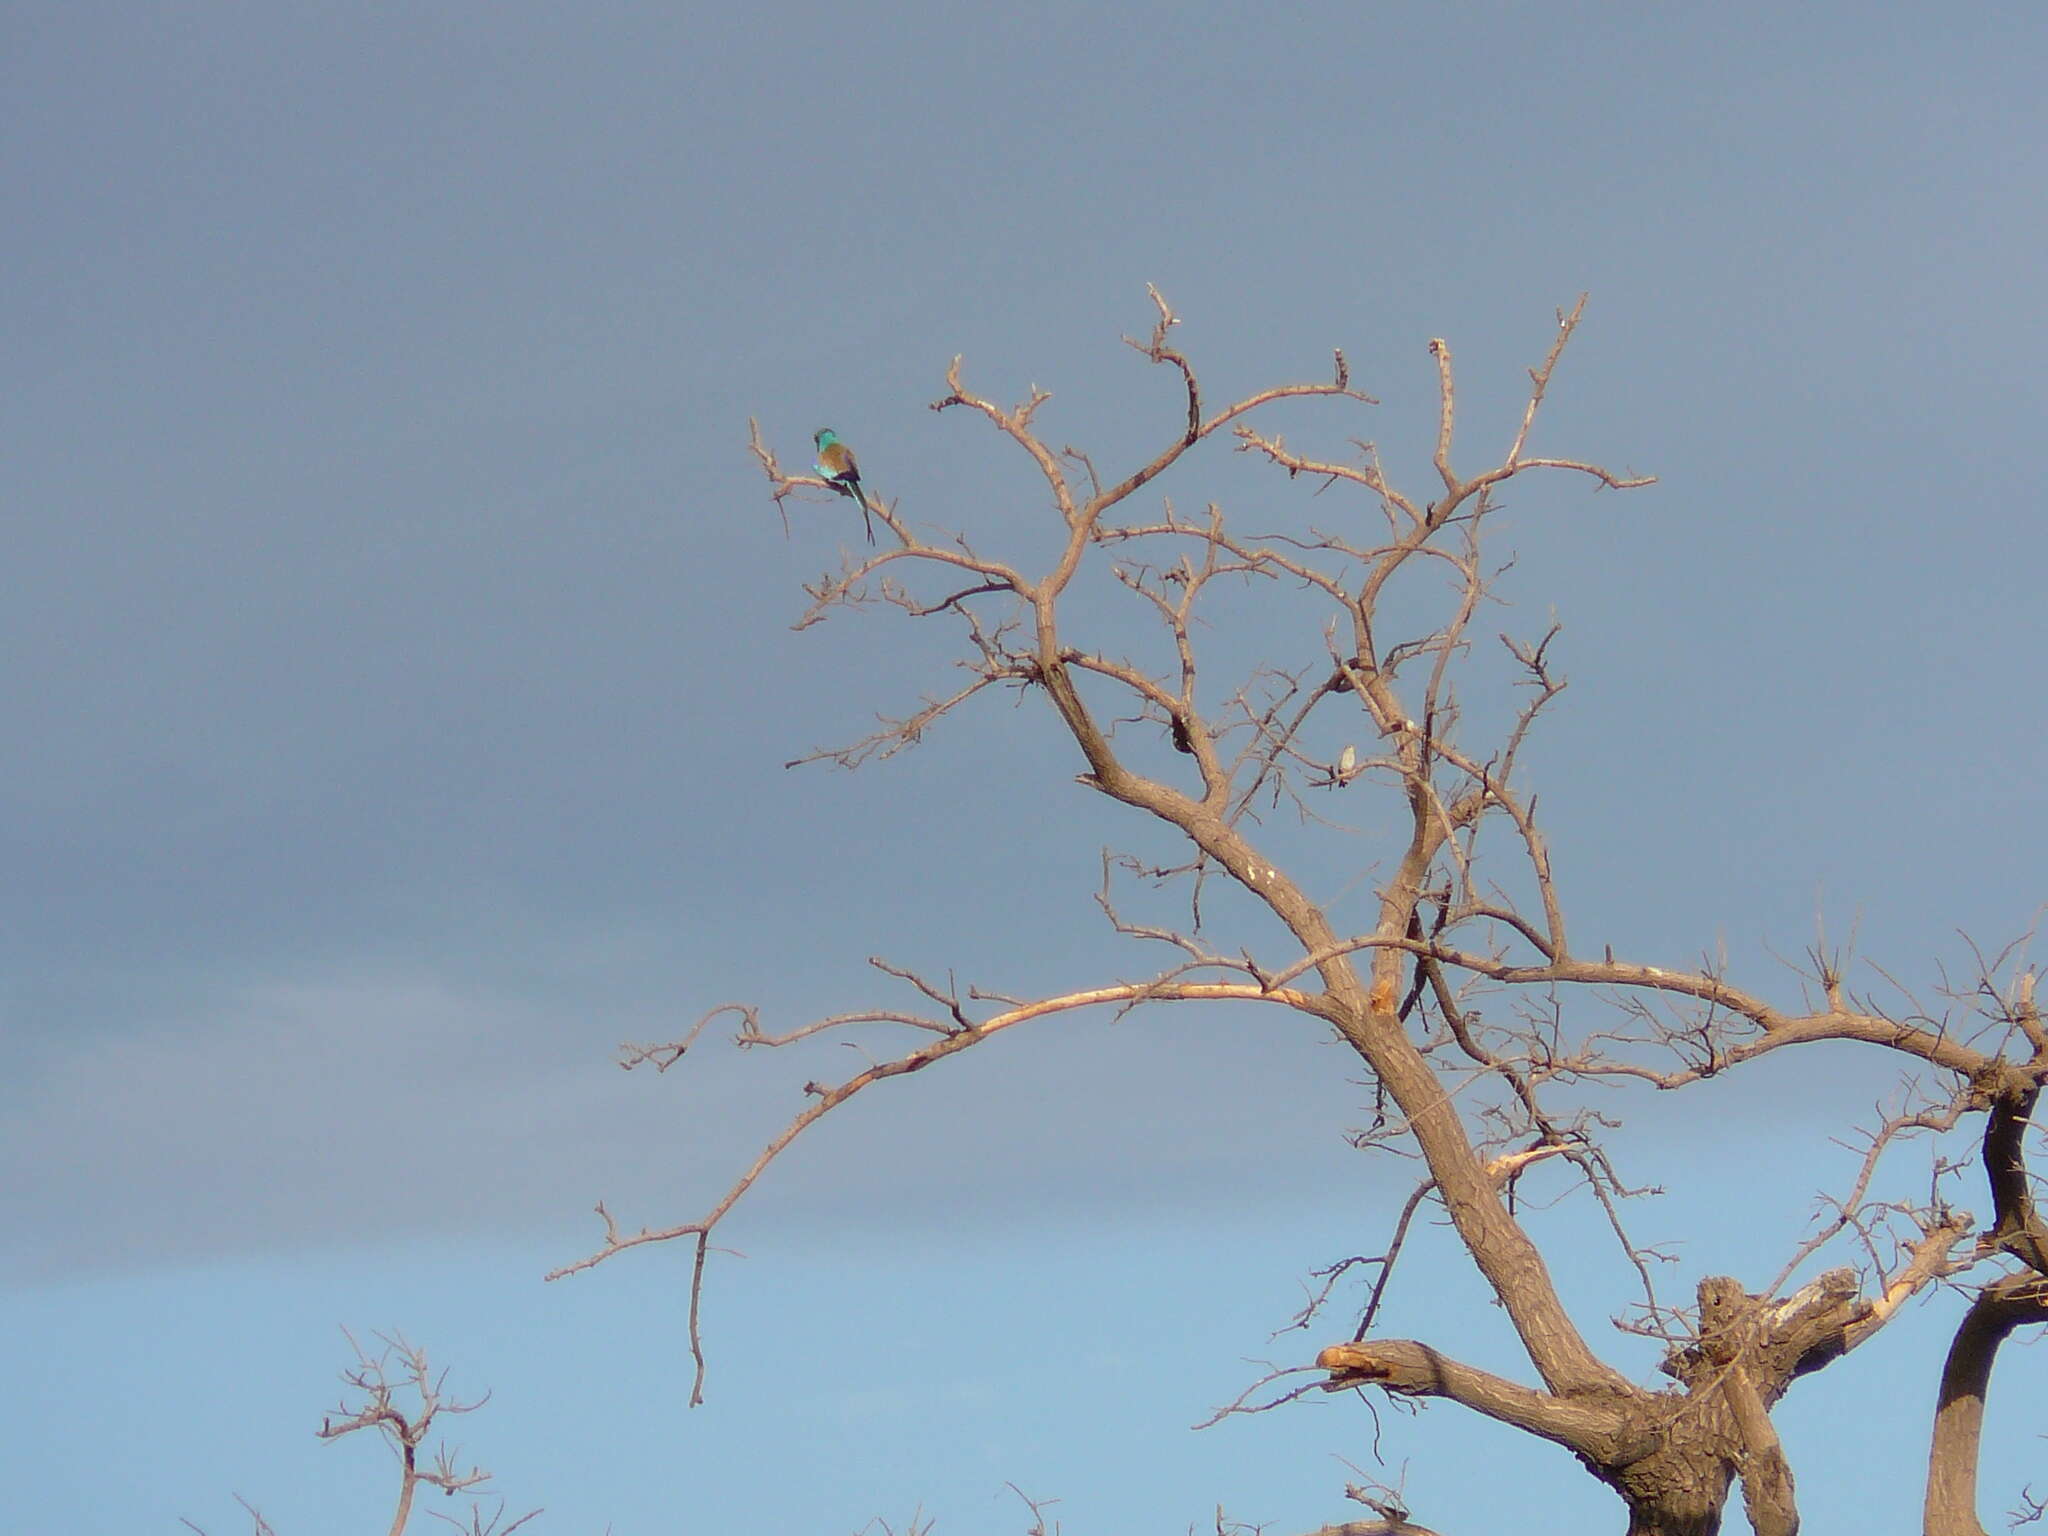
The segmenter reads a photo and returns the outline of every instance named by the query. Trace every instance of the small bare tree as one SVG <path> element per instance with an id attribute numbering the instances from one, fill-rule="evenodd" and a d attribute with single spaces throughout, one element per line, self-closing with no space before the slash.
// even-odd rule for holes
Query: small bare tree
<path id="1" fill-rule="evenodd" d="M 338 1440 L 361 1431 L 374 1430 L 390 1445 L 399 1462 L 400 1476 L 389 1536 L 403 1536 L 414 1510 L 414 1496 L 423 1485 L 450 1495 L 484 1493 L 493 1474 L 477 1466 L 461 1469 L 458 1448 L 441 1444 L 425 1466 L 419 1455 L 441 1414 L 464 1415 L 482 1407 L 490 1395 L 462 1402 L 446 1393 L 446 1371 L 434 1371 L 424 1350 L 397 1334 L 374 1336 L 381 1348 L 373 1355 L 346 1329 L 342 1330 L 356 1359 L 341 1375 L 348 1392 L 339 1405 L 323 1418 L 318 1434 L 322 1440 Z M 501 1498 L 487 1515 L 482 1498 L 472 1498 L 462 1520 L 431 1510 L 433 1516 L 469 1536 L 508 1536 L 543 1512 L 537 1509 L 507 1521 Z M 274 1528 L 252 1504 L 236 1495 L 253 1522 L 253 1536 L 278 1536 Z M 204 1536 L 202 1529 L 187 1519 L 182 1523 Z"/>
<path id="2" fill-rule="evenodd" d="M 602 1204 L 603 1245 L 559 1276 L 644 1244 L 691 1240 L 696 1256 L 690 1323 L 700 1402 L 704 1361 L 697 1306 L 711 1234 L 789 1144 L 853 1097 L 1045 1017 L 1085 1009 L 1228 1002 L 1284 1011 L 1346 1043 L 1368 1074 L 1374 1119 L 1356 1140 L 1419 1152 L 1422 1172 L 1381 1253 L 1335 1265 L 1301 1323 L 1314 1326 L 1340 1274 L 1371 1278 L 1355 1328 L 1298 1368 L 1309 1380 L 1232 1407 L 1261 1410 L 1315 1389 L 1364 1388 L 1447 1400 L 1564 1447 L 1625 1502 L 1630 1536 L 1712 1536 L 1737 1482 L 1758 1536 L 1797 1530 L 1795 1483 L 1770 1412 L 1792 1383 L 1876 1337 L 1912 1295 L 1945 1281 L 1971 1292 L 1933 1411 L 1926 1531 L 1977 1534 L 1975 1460 L 1987 1380 L 1999 1343 L 2019 1324 L 2048 1318 L 2048 1237 L 2035 1210 L 2022 1146 L 2048 1059 L 2031 973 L 2001 955 L 1938 1009 L 1884 1005 L 1849 990 L 1844 953 L 1816 945 L 1789 1002 L 1713 963 L 1679 971 L 1577 947 L 1522 758 L 1531 732 L 1562 688 L 1550 630 L 1492 643 L 1476 629 L 1501 570 L 1482 547 L 1505 486 L 1546 473 L 1621 493 L 1651 480 L 1531 448 L 1540 409 L 1585 305 L 1560 314 L 1504 456 L 1473 472 L 1453 455 L 1459 405 L 1450 347 L 1432 340 L 1437 415 L 1428 495 L 1399 488 L 1370 440 L 1313 458 L 1265 427 L 1273 408 L 1310 400 L 1369 408 L 1339 352 L 1331 375 L 1211 409 L 1173 335 L 1178 318 L 1155 291 L 1156 324 L 1133 348 L 1172 375 L 1185 412 L 1153 457 L 1115 477 L 1040 434 L 1043 390 L 1010 407 L 972 393 L 956 358 L 934 410 L 977 417 L 1036 467 L 1057 549 L 1034 566 L 868 498 L 894 544 L 816 581 L 799 627 L 867 605 L 958 627 L 961 679 L 858 741 L 801 759 L 854 767 L 909 747 L 982 694 L 1007 689 L 1039 700 L 1082 759 L 1081 784 L 1166 832 L 1168 857 L 1106 856 L 1099 906 L 1118 934 L 1167 958 L 1138 975 L 1025 998 L 972 989 L 878 960 L 910 1004 L 842 1013 L 771 1034 L 745 1005 L 712 1010 L 678 1041 L 626 1048 L 626 1065 L 673 1066 L 716 1019 L 733 1019 L 741 1046 L 782 1046 L 827 1032 L 886 1025 L 910 1042 L 843 1081 L 806 1083 L 807 1103 L 706 1213 L 681 1224 L 624 1231 Z M 1897 1054 L 1919 1070 L 1919 1098 L 1870 1128 L 1859 1178 L 1761 1290 L 1709 1275 L 1684 1305 L 1662 1299 L 1619 1214 L 1624 1188 L 1580 1089 L 1616 1080 L 1676 1091 L 1780 1050 L 1831 1041 Z M 1642 1297 L 1628 1327 L 1662 1340 L 1664 1386 L 1643 1385 L 1601 1356 L 1567 1310 L 1515 1201 L 1519 1181 L 1563 1173 L 1605 1213 Z M 1381 1337 L 1373 1329 L 1415 1215 L 1440 1209 L 1511 1322 L 1537 1380 L 1517 1382 L 1464 1363 L 1436 1343 Z M 1141 497 L 1196 447 L 1219 439 L 1321 495 L 1329 525 L 1250 533 L 1213 501 L 1195 516 Z M 1351 926 L 1314 890 L 1308 849 L 1341 835 L 1328 794 L 1363 784 L 1384 795 L 1401 831 L 1379 860 L 1368 921 Z M 1980 1167 L 1994 1215 L 1983 1227 L 1942 1197 L 1877 1199 L 1873 1178 L 1887 1151 L 1983 1117 Z M 756 428 L 752 445 L 777 505 L 827 482 L 787 471 Z M 1302 624 L 1304 604 L 1321 609 L 1320 649 L 1276 657 Z M 1333 1530 L 1414 1531 L 1403 1505 L 1372 1498 L 1379 1519 Z M 1848 1244 L 1860 1263 L 1820 1268 L 1828 1244 Z M 1250 647 L 1259 660 L 1220 680 L 1216 670 Z M 1133 910 L 1166 890 L 1168 915 Z M 1116 627 L 1134 606 L 1148 633 Z"/>

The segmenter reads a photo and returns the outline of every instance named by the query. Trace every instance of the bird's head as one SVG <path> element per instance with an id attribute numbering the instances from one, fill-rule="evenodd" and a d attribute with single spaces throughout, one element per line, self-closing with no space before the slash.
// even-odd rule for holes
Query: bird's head
<path id="1" fill-rule="evenodd" d="M 825 428 L 818 430 L 814 435 L 814 441 L 816 446 L 821 449 L 838 441 L 838 435 L 833 429 Z"/>

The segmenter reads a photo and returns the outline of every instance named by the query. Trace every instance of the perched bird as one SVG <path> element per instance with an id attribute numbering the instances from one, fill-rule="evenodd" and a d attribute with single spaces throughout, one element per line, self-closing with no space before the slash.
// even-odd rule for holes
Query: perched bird
<path id="1" fill-rule="evenodd" d="M 875 543 L 869 504 L 862 489 L 859 470 L 853 451 L 840 441 L 834 429 L 826 428 L 817 431 L 814 436 L 816 447 L 816 471 L 839 493 L 856 499 L 861 506 L 869 544 Z"/>
<path id="2" fill-rule="evenodd" d="M 1354 745 L 1346 745 L 1341 751 L 1334 778 L 1339 785 L 1347 784 L 1356 772 L 1356 751 Z"/>

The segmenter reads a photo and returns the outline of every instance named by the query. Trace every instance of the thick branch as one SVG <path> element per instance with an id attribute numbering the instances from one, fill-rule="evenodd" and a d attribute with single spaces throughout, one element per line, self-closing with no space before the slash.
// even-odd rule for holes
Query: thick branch
<path id="1" fill-rule="evenodd" d="M 2048 1276 L 2048 1231 L 2035 1210 L 2022 1144 L 2039 1092 L 2038 1084 L 2021 1077 L 2005 1086 L 1994 1098 L 1983 1141 L 1985 1169 L 1994 1201 L 1994 1227 L 1990 1238 L 2001 1248 L 2026 1262 L 2037 1274 Z"/>
<path id="2" fill-rule="evenodd" d="M 1603 1465 L 1616 1460 L 1624 1447 L 1623 1432 L 1636 1392 L 1631 1388 L 1626 1395 L 1564 1398 L 1521 1385 L 1446 1357 L 1428 1345 L 1406 1340 L 1377 1340 L 1328 1346 L 1317 1355 L 1317 1367 L 1332 1371 L 1332 1389 L 1372 1384 L 1398 1394 L 1449 1399 L 1499 1421 L 1557 1443 Z"/>
<path id="3" fill-rule="evenodd" d="M 1986 1536 L 1976 1514 L 1978 1452 L 1989 1380 L 2001 1343 L 2017 1326 L 2048 1320 L 2048 1282 L 2035 1275 L 2009 1276 L 1980 1292 L 1959 1327 L 1945 1363 L 1932 1438 L 1924 1516 L 1925 1536 Z"/>
<path id="4" fill-rule="evenodd" d="M 1994 1225 L 1981 1246 L 2010 1253 L 2031 1265 L 2033 1273 L 2009 1275 L 1981 1289 L 1959 1326 L 1944 1367 L 1932 1438 L 1924 1518 L 1927 1536 L 1984 1536 L 1976 1515 L 1978 1454 L 1990 1375 L 2003 1341 L 2017 1326 L 2048 1320 L 2048 1255 L 2044 1251 L 2044 1229 L 2034 1206 L 2024 1155 L 2024 1137 L 2039 1090 L 2037 1084 L 2007 1068 L 2003 1081 L 1985 1082 L 1993 1097 L 1983 1142 L 1985 1173 L 1994 1199 Z"/>

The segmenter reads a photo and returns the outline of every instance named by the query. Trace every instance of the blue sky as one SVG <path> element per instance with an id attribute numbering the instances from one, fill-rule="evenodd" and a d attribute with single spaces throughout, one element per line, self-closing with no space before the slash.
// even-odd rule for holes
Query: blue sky
<path id="1" fill-rule="evenodd" d="M 549 1287 L 538 1276 L 592 1246 L 599 1195 L 633 1225 L 693 1216 L 845 1051 L 705 1057 L 658 1080 L 610 1064 L 617 1042 L 674 1037 L 709 1004 L 757 1001 L 772 1027 L 893 999 L 870 954 L 1022 993 L 1130 974 L 1091 906 L 1101 847 L 1144 837 L 1072 783 L 1077 764 L 1035 711 L 985 703 L 903 758 L 853 775 L 781 766 L 945 680 L 943 637 L 880 615 L 788 628 L 851 532 L 845 504 L 794 503 L 788 542 L 744 444 L 751 415 L 792 464 L 829 421 L 904 515 L 1028 552 L 1050 516 L 989 433 L 927 408 L 953 355 L 998 399 L 1048 387 L 1047 434 L 1128 466 L 1174 431 L 1174 393 L 1117 339 L 1149 327 L 1148 281 L 1170 297 L 1211 401 L 1322 374 L 1339 346 L 1378 410 L 1273 420 L 1306 448 L 1370 434 L 1408 485 L 1428 463 L 1432 335 L 1456 349 L 1468 456 L 1505 447 L 1558 306 L 1592 295 L 1538 445 L 1660 477 L 1626 498 L 1546 485 L 1501 517 L 1516 624 L 1559 615 L 1571 684 L 1531 760 L 1576 930 L 1654 964 L 1724 946 L 1747 981 L 1784 997 L 1817 915 L 1913 989 L 2030 928 L 2042 903 L 2041 386 L 2046 34 L 2031 8 L 1305 5 L 1262 16 L 1171 8 L 494 6 L 11 5 L 0 11 L 3 193 L 0 766 L 0 1285 L 22 1416 L 0 1445 L 21 1530 L 238 1530 L 237 1490 L 290 1536 L 363 1529 L 388 1498 L 380 1452 L 313 1439 L 352 1329 L 402 1328 L 493 1399 L 458 1437 L 551 1532 L 846 1531 L 922 1507 L 944 1533 L 1023 1529 L 1008 1482 L 1052 1499 L 1068 1533 L 1205 1528 L 1218 1504 L 1276 1534 L 1336 1520 L 1373 1424 L 1352 1398 L 1189 1432 L 1271 1360 L 1304 1359 L 1349 1327 L 1274 1340 L 1311 1268 L 1378 1243 L 1408 1176 L 1343 1145 L 1367 1098 L 1336 1049 L 1259 1012 L 1068 1020 L 869 1096 L 781 1165 L 740 1212 L 709 1289 L 710 1403 L 690 1412 L 682 1252 L 642 1252 Z M 1628 1172 L 1671 1189 L 1640 1221 L 1679 1245 L 1678 1290 L 1705 1272 L 1768 1280 L 1896 1066 L 1820 1054 L 1625 1113 Z M 1903 1528 L 1954 1296 L 1937 1296 L 1780 1409 L 1810 1529 Z M 1617 1530 L 1618 1506 L 1561 1456 L 1443 1408 L 1380 1417 L 1418 1518 L 1446 1532 Z M 1394 1328 L 1508 1370 L 1514 1355 L 1455 1252 L 1432 1240 L 1394 1298 Z M 1986 1514 L 2041 1472 L 2038 1352 L 2000 1366 Z M 1219 444 L 1179 465 L 1161 492 L 1276 519 L 1311 514 Z M 1589 1330 L 1625 1299 L 1619 1267 L 1569 1207 L 1544 1230 Z M 1392 812 L 1359 798 L 1360 835 L 1316 874 L 1357 900 Z"/>

